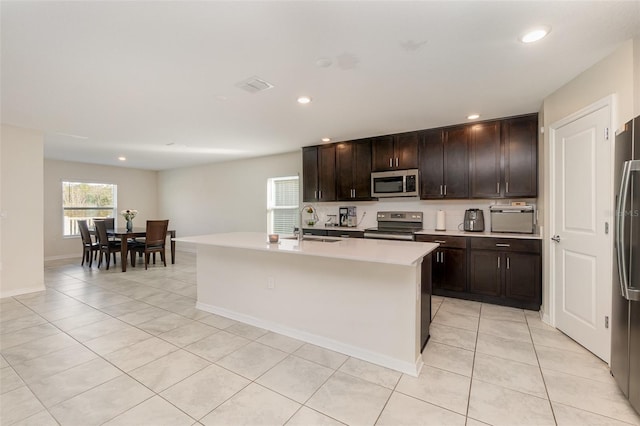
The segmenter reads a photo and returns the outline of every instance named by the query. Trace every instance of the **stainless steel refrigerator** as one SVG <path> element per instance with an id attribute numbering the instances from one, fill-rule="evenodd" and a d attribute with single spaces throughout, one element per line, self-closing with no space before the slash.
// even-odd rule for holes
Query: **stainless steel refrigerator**
<path id="1" fill-rule="evenodd" d="M 640 116 L 625 124 L 625 129 L 616 135 L 615 144 L 615 181 L 617 186 L 614 263 L 617 267 L 613 279 L 611 354 L 611 373 L 635 410 L 640 413 Z"/>

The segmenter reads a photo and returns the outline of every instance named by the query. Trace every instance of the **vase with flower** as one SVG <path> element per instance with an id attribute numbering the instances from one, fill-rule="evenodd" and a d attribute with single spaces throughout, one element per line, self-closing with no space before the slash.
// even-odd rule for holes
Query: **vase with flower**
<path id="1" fill-rule="evenodd" d="M 126 222 L 126 230 L 127 232 L 131 232 L 133 228 L 133 223 L 132 221 L 136 216 L 138 212 L 137 210 L 126 209 L 121 211 L 121 215 L 125 218 Z"/>

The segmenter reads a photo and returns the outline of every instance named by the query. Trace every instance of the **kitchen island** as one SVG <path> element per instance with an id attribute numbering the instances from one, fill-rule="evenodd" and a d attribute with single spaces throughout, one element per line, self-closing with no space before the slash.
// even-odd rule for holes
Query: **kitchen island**
<path id="1" fill-rule="evenodd" d="M 329 238 L 311 239 L 307 237 L 301 243 L 295 239 L 282 239 L 276 244 L 268 244 L 266 233 L 245 233 L 218 234 L 180 238 L 175 240 L 197 245 L 197 308 L 295 338 L 412 375 L 417 376 L 422 366 L 421 351 L 428 337 L 431 291 L 431 253 L 439 244 L 378 240 Z"/>

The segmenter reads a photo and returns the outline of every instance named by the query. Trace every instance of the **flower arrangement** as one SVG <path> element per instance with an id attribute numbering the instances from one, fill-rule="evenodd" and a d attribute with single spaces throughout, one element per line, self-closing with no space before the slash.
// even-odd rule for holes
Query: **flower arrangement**
<path id="1" fill-rule="evenodd" d="M 139 211 L 135 210 L 125 209 L 127 210 L 123 210 L 120 212 L 121 214 L 125 219 L 125 220 L 130 221 L 134 218 L 135 218 Z"/>

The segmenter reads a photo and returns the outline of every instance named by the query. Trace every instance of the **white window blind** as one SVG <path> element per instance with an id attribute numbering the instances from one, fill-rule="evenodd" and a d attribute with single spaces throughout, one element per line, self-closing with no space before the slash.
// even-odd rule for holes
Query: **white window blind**
<path id="1" fill-rule="evenodd" d="M 267 202 L 268 210 L 268 233 L 291 234 L 297 225 L 299 202 L 299 180 L 298 176 L 270 178 L 268 181 L 268 198 Z"/>

